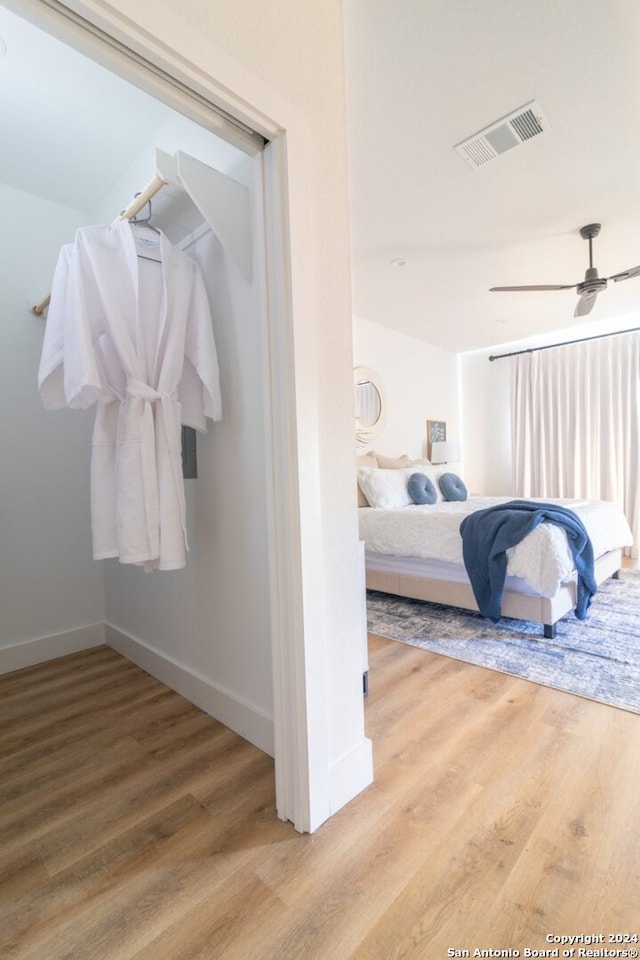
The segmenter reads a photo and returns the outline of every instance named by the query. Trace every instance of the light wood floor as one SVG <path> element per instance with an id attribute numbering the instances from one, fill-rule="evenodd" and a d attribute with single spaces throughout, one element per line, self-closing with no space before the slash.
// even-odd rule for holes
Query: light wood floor
<path id="1" fill-rule="evenodd" d="M 274 817 L 272 761 L 111 650 L 99 648 L 0 678 L 0 957 L 4 960 L 307 960 L 439 960 L 456 950 L 551 949 L 545 935 L 640 933 L 640 717 L 380 638 L 371 637 L 367 725 L 375 750 L 376 783 L 310 837 Z"/>

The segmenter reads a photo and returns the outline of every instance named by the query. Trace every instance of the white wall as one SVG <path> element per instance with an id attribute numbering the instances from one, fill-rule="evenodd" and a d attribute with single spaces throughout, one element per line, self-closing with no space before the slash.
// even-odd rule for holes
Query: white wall
<path id="1" fill-rule="evenodd" d="M 0 184 L 0 205 L 3 227 L 0 239 L 0 289 L 2 293 L 2 323 L 0 327 L 0 353 L 3 359 L 0 383 L 0 433 L 3 446 L 0 495 L 0 672 L 15 669 L 102 640 L 101 630 L 84 629 L 104 622 L 105 608 L 102 564 L 91 561 L 88 483 L 92 414 L 84 411 L 44 411 L 37 390 L 37 375 L 45 321 L 29 312 L 29 301 L 39 302 L 50 289 L 51 268 L 63 243 L 67 241 L 78 224 L 86 221 L 83 214 Z M 69 633 L 64 651 L 56 640 L 40 639 Z"/>
<path id="2" fill-rule="evenodd" d="M 459 355 L 459 362 L 465 460 L 465 480 L 469 489 L 476 494 L 494 496 L 513 496 L 512 476 L 510 406 L 510 366 L 508 360 L 489 361 L 489 355 L 502 351 L 495 349 Z"/>
<path id="3" fill-rule="evenodd" d="M 354 347 L 354 363 L 372 369 L 381 379 L 386 410 L 386 424 L 380 435 L 371 443 L 371 449 L 390 456 L 406 454 L 413 458 L 426 457 L 426 420 L 444 420 L 447 424 L 447 439 L 460 441 L 465 464 L 467 459 L 467 450 L 460 432 L 461 422 L 459 405 L 457 356 L 425 342 L 357 316 L 353 325 Z"/>
<path id="4" fill-rule="evenodd" d="M 391 456 L 405 453 L 416 458 L 426 455 L 425 421 L 429 419 L 446 420 L 447 438 L 460 442 L 463 460 L 457 467 L 471 493 L 489 495 L 512 495 L 509 361 L 489 361 L 488 357 L 498 349 L 462 354 L 453 354 L 425 342 L 356 316 L 354 320 L 354 363 L 372 368 L 382 380 L 387 414 L 386 426 L 369 448 Z"/>

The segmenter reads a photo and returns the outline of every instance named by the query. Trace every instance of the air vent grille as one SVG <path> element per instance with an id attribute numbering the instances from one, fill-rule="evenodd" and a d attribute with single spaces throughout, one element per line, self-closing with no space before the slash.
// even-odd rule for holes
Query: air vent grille
<path id="1" fill-rule="evenodd" d="M 495 159 L 504 153 L 548 131 L 549 126 L 536 102 L 532 101 L 510 114 L 485 128 L 466 140 L 456 145 L 454 149 L 472 168 L 477 168 Z"/>
<path id="2" fill-rule="evenodd" d="M 511 120 L 511 124 L 523 141 L 543 132 L 543 128 L 539 118 L 531 109 L 526 109 L 524 112 L 517 115 Z"/>

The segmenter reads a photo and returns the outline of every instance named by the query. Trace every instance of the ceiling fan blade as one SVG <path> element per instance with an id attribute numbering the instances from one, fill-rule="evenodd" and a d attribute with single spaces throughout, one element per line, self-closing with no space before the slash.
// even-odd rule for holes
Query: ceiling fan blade
<path id="1" fill-rule="evenodd" d="M 597 291 L 586 291 L 579 299 L 574 313 L 574 317 L 584 316 L 590 313 L 595 303 L 597 296 Z"/>
<path id="2" fill-rule="evenodd" d="M 640 275 L 640 265 L 610 276 L 608 279 L 617 282 L 638 276 Z"/>
<path id="3" fill-rule="evenodd" d="M 494 287 L 490 288 L 490 292 L 506 292 L 529 291 L 537 291 L 554 290 L 573 289 L 577 286 L 576 284 L 566 285 L 560 285 L 554 284 L 552 285 L 531 285 L 509 286 Z"/>

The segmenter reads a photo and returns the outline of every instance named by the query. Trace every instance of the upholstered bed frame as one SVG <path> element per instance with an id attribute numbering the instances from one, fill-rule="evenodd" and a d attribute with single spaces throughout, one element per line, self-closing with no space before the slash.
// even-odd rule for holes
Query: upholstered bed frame
<path id="1" fill-rule="evenodd" d="M 366 585 L 368 589 L 470 610 L 478 610 L 470 583 L 460 582 L 382 570 L 377 564 L 376 569 L 366 568 Z M 503 616 L 541 623 L 544 629 L 544 636 L 549 639 L 555 638 L 557 621 L 575 608 L 577 597 L 576 574 L 572 578 L 562 583 L 554 595 L 550 598 L 531 593 L 521 593 L 506 589 L 503 596 L 502 609 Z M 610 577 L 617 577 L 621 564 L 621 550 L 613 550 L 598 557 L 595 562 L 595 574 L 598 585 Z"/>

